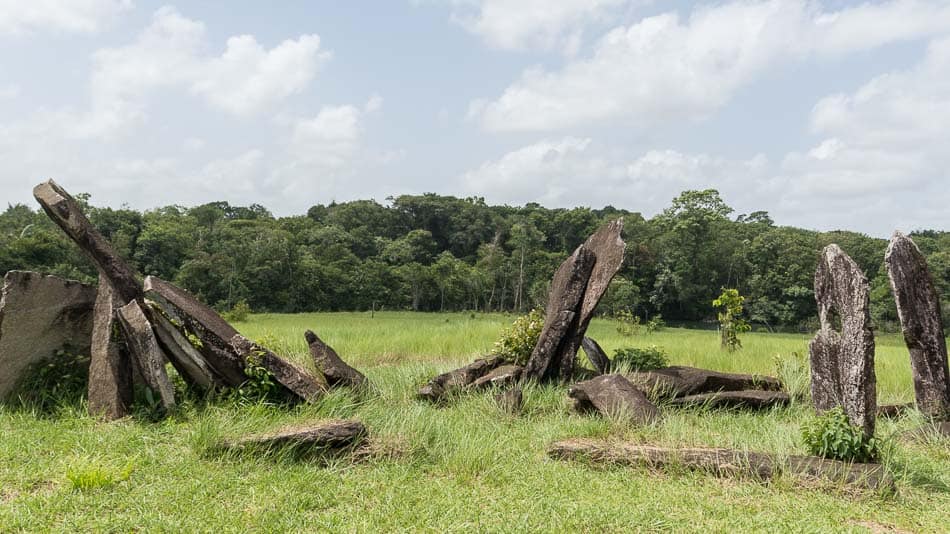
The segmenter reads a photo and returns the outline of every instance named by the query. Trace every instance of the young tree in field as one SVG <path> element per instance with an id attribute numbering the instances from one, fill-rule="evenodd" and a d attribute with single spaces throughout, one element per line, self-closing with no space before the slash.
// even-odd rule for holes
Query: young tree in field
<path id="1" fill-rule="evenodd" d="M 719 309 L 718 318 L 720 325 L 721 347 L 731 352 L 741 348 L 740 333 L 749 331 L 751 327 L 742 317 L 744 297 L 739 294 L 738 290 L 723 288 L 721 295 L 712 302 L 713 306 Z"/>
<path id="2" fill-rule="evenodd" d="M 530 221 L 525 221 L 514 224 L 511 229 L 511 235 L 510 242 L 513 246 L 514 252 L 518 259 L 518 277 L 517 281 L 514 308 L 518 313 L 522 312 L 525 282 L 525 259 L 535 250 L 541 247 L 544 241 L 545 237 Z"/>

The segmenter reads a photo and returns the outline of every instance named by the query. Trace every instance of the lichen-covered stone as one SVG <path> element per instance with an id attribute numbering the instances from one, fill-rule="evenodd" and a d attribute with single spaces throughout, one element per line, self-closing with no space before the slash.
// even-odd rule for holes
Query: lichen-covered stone
<path id="1" fill-rule="evenodd" d="M 132 365 L 128 350 L 117 334 L 118 324 L 117 309 L 125 305 L 119 299 L 105 276 L 100 276 L 97 295 L 94 308 L 93 327 L 91 342 L 88 389 L 88 410 L 90 414 L 108 420 L 115 420 L 129 415 L 133 398 Z"/>

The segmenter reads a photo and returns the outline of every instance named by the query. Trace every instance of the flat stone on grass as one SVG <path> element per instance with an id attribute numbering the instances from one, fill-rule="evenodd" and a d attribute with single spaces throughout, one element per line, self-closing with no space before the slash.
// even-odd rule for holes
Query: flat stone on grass
<path id="1" fill-rule="evenodd" d="M 328 453 L 350 450 L 363 442 L 368 433 L 363 423 L 357 420 L 331 420 L 305 425 L 297 426 L 266 434 L 245 437 L 233 440 L 225 441 L 214 447 L 213 451 L 260 452 L 289 451 L 295 454 Z"/>

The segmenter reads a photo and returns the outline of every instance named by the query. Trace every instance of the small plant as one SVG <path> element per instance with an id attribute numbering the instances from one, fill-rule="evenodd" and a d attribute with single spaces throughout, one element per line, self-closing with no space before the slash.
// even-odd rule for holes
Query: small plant
<path id="1" fill-rule="evenodd" d="M 831 459 L 846 461 L 863 462 L 870 462 L 876 460 L 880 454 L 880 442 L 876 437 L 866 438 L 862 429 L 851 424 L 842 408 L 838 406 L 824 413 L 805 425 L 802 430 L 802 438 L 805 446 L 811 454 Z"/>
<path id="2" fill-rule="evenodd" d="M 660 348 L 654 345 L 647 348 L 623 348 L 614 350 L 614 357 L 611 364 L 612 369 L 622 366 L 634 370 L 644 371 L 666 367 L 668 364 L 668 355 Z"/>
<path id="3" fill-rule="evenodd" d="M 125 482 L 129 480 L 134 469 L 134 461 L 129 461 L 123 469 L 117 472 L 103 468 L 101 465 L 88 465 L 74 466 L 67 469 L 66 476 L 74 490 L 85 491 L 100 488 L 105 488 L 113 486 L 121 482 Z"/>
<path id="4" fill-rule="evenodd" d="M 279 388 L 272 375 L 262 364 L 262 359 L 265 351 L 257 350 L 251 352 L 245 359 L 244 373 L 248 379 L 235 389 L 232 394 L 237 401 L 263 401 L 274 400 L 279 392 Z"/>
<path id="5" fill-rule="evenodd" d="M 16 396 L 22 405 L 30 405 L 43 412 L 47 412 L 59 405 L 75 403 L 85 396 L 88 382 L 89 356 L 85 354 L 78 354 L 69 350 L 58 350 L 51 358 L 33 365 L 25 372 L 24 376 L 17 385 Z"/>
<path id="6" fill-rule="evenodd" d="M 242 322 L 246 320 L 248 316 L 252 312 L 250 307 L 245 299 L 239 299 L 233 306 L 230 311 L 225 312 L 222 315 L 225 320 L 229 322 Z"/>
<path id="7" fill-rule="evenodd" d="M 500 356 L 516 364 L 522 365 L 526 364 L 539 338 L 544 322 L 543 314 L 537 309 L 532 309 L 528 314 L 518 318 L 508 327 L 503 330 L 499 338 L 494 344 L 492 354 Z"/>
<path id="8" fill-rule="evenodd" d="M 712 305 L 719 309 L 718 318 L 720 325 L 721 347 L 731 352 L 740 349 L 742 345 L 738 334 L 751 330 L 751 326 L 742 317 L 744 297 L 740 295 L 737 289 L 729 289 L 723 288 L 720 296 L 712 301 Z"/>
<path id="9" fill-rule="evenodd" d="M 619 334 L 625 337 L 629 337 L 639 333 L 641 327 L 640 323 L 641 319 L 640 317 L 632 314 L 629 310 L 624 309 L 615 312 L 613 316 L 617 324 L 616 329 Z"/>
<path id="10" fill-rule="evenodd" d="M 657 314 L 651 319 L 647 322 L 646 327 L 646 332 L 650 333 L 664 329 L 667 325 L 660 314 Z"/>

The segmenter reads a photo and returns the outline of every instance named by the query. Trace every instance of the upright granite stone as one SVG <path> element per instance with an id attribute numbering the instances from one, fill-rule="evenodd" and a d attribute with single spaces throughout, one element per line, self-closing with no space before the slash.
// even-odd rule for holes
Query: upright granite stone
<path id="1" fill-rule="evenodd" d="M 309 402 L 316 400 L 323 396 L 327 388 L 327 384 L 321 377 L 317 377 L 301 367 L 275 354 L 271 351 L 252 342 L 239 334 L 235 334 L 230 342 L 235 351 L 247 364 L 265 369 L 285 390 L 298 398 Z"/>
<path id="2" fill-rule="evenodd" d="M 314 332 L 307 330 L 305 336 L 311 355 L 318 370 L 322 372 L 329 386 L 334 387 L 339 386 L 357 388 L 368 386 L 368 381 L 364 375 L 344 362 L 334 350 L 333 348 L 323 342 Z"/>
<path id="3" fill-rule="evenodd" d="M 180 330 L 181 334 L 188 338 L 192 335 L 197 340 L 198 350 L 219 379 L 227 386 L 236 387 L 243 383 L 247 378 L 244 372 L 244 363 L 231 344 L 231 339 L 239 333 L 212 309 L 200 302 L 186 291 L 170 283 L 149 275 L 145 280 L 144 287 L 145 293 Z"/>
<path id="4" fill-rule="evenodd" d="M 169 409 L 175 406 L 175 400 L 174 389 L 170 381 L 165 367 L 166 361 L 165 354 L 160 348 L 151 326 L 138 302 L 133 300 L 116 311 L 118 315 L 129 351 L 138 363 L 138 367 L 149 388 L 158 393 L 165 408 Z"/>
<path id="5" fill-rule="evenodd" d="M 885 262 L 891 287 L 894 295 L 905 341 L 909 350 L 917 405 L 919 410 L 929 417 L 942 420 L 950 418 L 950 374 L 939 295 L 935 287 L 925 258 L 912 240 L 899 232 L 895 232 L 885 253 Z"/>
<path id="6" fill-rule="evenodd" d="M 597 342 L 593 339 L 585 336 L 582 341 L 582 347 L 589 360 L 599 374 L 607 374 L 610 370 L 610 360 Z"/>
<path id="7" fill-rule="evenodd" d="M 96 298 L 96 288 L 74 281 L 27 271 L 10 271 L 4 276 L 0 297 L 0 400 L 6 399 L 13 391 L 25 372 L 30 366 L 53 356 L 57 350 L 66 349 L 85 354 L 89 350 L 93 325 L 93 308 Z"/>
<path id="8" fill-rule="evenodd" d="M 115 420 L 129 415 L 133 397 L 132 365 L 127 348 L 119 338 L 117 331 L 118 327 L 117 309 L 126 304 L 119 301 L 106 277 L 100 276 L 94 310 L 90 357 L 88 389 L 88 410 L 90 414 L 108 420 Z"/>
<path id="9" fill-rule="evenodd" d="M 873 436 L 876 410 L 876 380 L 874 366 L 874 341 L 869 312 L 869 283 L 856 263 L 835 244 L 824 247 L 815 275 L 815 295 L 819 310 L 820 330 L 810 343 L 811 383 L 813 402 L 819 412 L 841 405 L 852 424 L 862 428 L 866 437 Z M 840 319 L 841 333 L 834 329 L 834 315 Z"/>
<path id="10" fill-rule="evenodd" d="M 47 214 L 87 255 L 99 269 L 101 275 L 106 277 L 121 300 L 127 302 L 142 299 L 142 287 L 131 267 L 119 256 L 108 242 L 94 227 L 83 214 L 78 204 L 68 193 L 52 180 L 35 186 L 33 195 Z"/>

